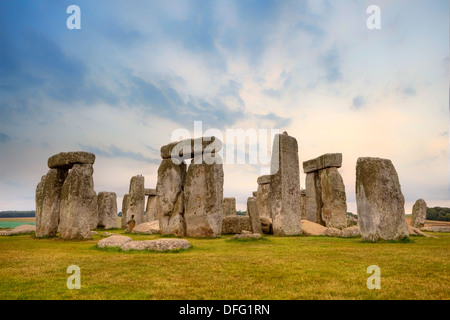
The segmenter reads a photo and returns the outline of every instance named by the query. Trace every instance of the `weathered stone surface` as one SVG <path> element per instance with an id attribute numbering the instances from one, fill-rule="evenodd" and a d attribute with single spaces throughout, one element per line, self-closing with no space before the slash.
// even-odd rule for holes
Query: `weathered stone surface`
<path id="1" fill-rule="evenodd" d="M 246 240 L 247 239 L 259 239 L 261 238 L 261 234 L 259 233 L 246 233 L 242 234 L 237 234 L 232 237 L 232 239 Z"/>
<path id="2" fill-rule="evenodd" d="M 158 176 L 156 189 L 157 193 L 156 208 L 157 206 L 157 216 L 159 217 L 160 229 L 160 234 L 170 234 L 178 236 L 186 236 L 186 225 L 184 215 L 184 196 L 183 191 L 186 174 L 186 165 L 184 162 L 179 165 L 173 163 L 172 159 L 163 159 L 158 170 Z"/>
<path id="3" fill-rule="evenodd" d="M 121 249 L 125 251 L 130 250 L 143 250 L 162 251 L 188 249 L 191 245 L 189 241 L 184 239 L 158 239 L 156 240 L 132 241 L 126 243 L 121 246 Z"/>
<path id="4" fill-rule="evenodd" d="M 327 229 L 326 227 L 317 223 L 312 222 L 308 220 L 302 220 L 302 232 L 306 235 L 310 236 L 323 235 Z"/>
<path id="5" fill-rule="evenodd" d="M 305 183 L 306 187 L 306 217 L 309 221 L 323 225 L 326 225 L 322 219 L 321 208 L 322 210 L 322 203 L 321 194 L 322 196 L 321 187 L 319 174 L 316 170 L 315 172 L 311 172 L 306 175 Z"/>
<path id="6" fill-rule="evenodd" d="M 62 239 L 90 239 L 91 235 L 90 230 L 97 226 L 98 219 L 97 196 L 94 190 L 93 173 L 93 169 L 91 164 L 75 164 L 69 172 L 61 189 L 61 193 L 59 233 Z"/>
<path id="7" fill-rule="evenodd" d="M 118 221 L 117 202 L 116 193 L 112 192 L 99 192 L 97 197 L 98 211 L 98 221 L 97 228 L 109 229 L 118 228 Z"/>
<path id="8" fill-rule="evenodd" d="M 156 189 L 145 188 L 144 190 L 145 196 L 156 196 Z"/>
<path id="9" fill-rule="evenodd" d="M 260 217 L 260 220 L 262 231 L 265 234 L 273 234 L 273 228 L 272 219 L 263 217 Z"/>
<path id="10" fill-rule="evenodd" d="M 156 195 L 149 195 L 148 197 L 146 209 L 144 216 L 144 221 L 146 222 L 150 222 L 155 220 L 159 220 L 159 217 L 157 213 L 157 199 Z"/>
<path id="11" fill-rule="evenodd" d="M 56 154 L 52 156 L 48 159 L 48 167 L 52 169 L 53 168 L 61 168 L 70 169 L 75 164 L 88 164 L 92 165 L 95 161 L 95 154 L 87 152 L 81 151 L 76 151 L 74 152 L 63 152 Z"/>
<path id="12" fill-rule="evenodd" d="M 233 216 L 229 216 L 223 217 L 222 222 L 222 228 L 221 233 L 224 234 L 234 234 L 241 233 L 243 229 L 244 230 L 251 230 L 252 226 L 251 228 L 250 218 L 248 215 L 244 216 L 237 215 Z"/>
<path id="13" fill-rule="evenodd" d="M 90 230 L 91 236 L 95 236 L 100 234 L 96 231 L 91 230 L 91 232 Z"/>
<path id="14" fill-rule="evenodd" d="M 259 184 L 258 187 L 257 195 L 256 199 L 258 212 L 260 216 L 260 218 L 265 218 L 273 220 L 272 219 L 271 214 L 270 193 L 270 185 L 268 184 Z"/>
<path id="15" fill-rule="evenodd" d="M 321 213 L 321 217 L 327 227 L 342 229 L 346 227 L 346 215 L 347 209 L 345 187 L 343 180 L 336 167 L 330 167 L 319 171 L 319 175 L 321 187 L 321 198 L 322 204 Z"/>
<path id="16" fill-rule="evenodd" d="M 126 228 L 127 226 L 128 218 L 127 214 L 129 206 L 130 200 L 130 196 L 129 194 L 125 194 L 123 198 L 122 205 L 122 215 L 121 224 L 121 228 Z M 128 217 L 131 218 L 131 215 Z"/>
<path id="17" fill-rule="evenodd" d="M 256 233 L 261 234 L 262 232 L 261 222 L 260 217 L 258 211 L 256 200 L 254 197 L 249 197 L 247 200 L 247 214 L 249 215 L 252 229 L 251 229 L 253 233 Z"/>
<path id="18" fill-rule="evenodd" d="M 380 239 L 387 240 L 400 240 L 405 237 L 409 236 L 409 230 L 405 219 L 404 200 L 398 176 L 396 171 L 391 161 L 386 159 L 374 158 L 365 157 L 367 158 L 358 158 L 356 166 L 356 196 L 359 228 L 362 236 L 362 240 L 375 242 Z"/>
<path id="19" fill-rule="evenodd" d="M 253 197 L 257 197 L 257 191 L 253 191 L 252 194 Z"/>
<path id="20" fill-rule="evenodd" d="M 68 171 L 64 169 L 50 169 L 46 175 L 42 177 L 41 181 L 38 185 L 36 189 L 36 237 L 52 237 L 56 236 L 58 229 L 60 217 L 60 202 L 61 190 L 68 173 Z"/>
<path id="21" fill-rule="evenodd" d="M 23 224 L 25 225 L 20 225 L 10 230 L 8 230 L 0 231 L 0 236 L 7 236 L 14 235 L 31 233 L 36 232 L 36 227 L 35 225 L 31 225 Z"/>
<path id="22" fill-rule="evenodd" d="M 358 236 L 360 235 L 360 231 L 358 226 L 351 226 L 353 227 L 349 227 L 342 229 L 341 236 L 342 237 L 353 237 Z"/>
<path id="23" fill-rule="evenodd" d="M 412 211 L 412 215 L 410 225 L 413 227 L 420 228 L 424 227 L 424 225 L 426 221 L 427 205 L 424 199 L 418 199 L 413 206 Z"/>
<path id="24" fill-rule="evenodd" d="M 106 238 L 102 239 L 98 242 L 97 246 L 101 248 L 110 247 L 120 247 L 124 244 L 132 241 L 132 238 L 127 236 L 119 235 L 113 235 Z"/>
<path id="25" fill-rule="evenodd" d="M 160 148 L 161 159 L 176 159 L 180 161 L 175 163 L 178 164 L 184 159 L 190 159 L 195 157 L 204 153 L 212 154 L 221 150 L 222 146 L 222 142 L 218 139 L 214 136 L 210 137 L 203 137 L 195 139 L 187 139 L 180 141 L 171 143 Z"/>
<path id="26" fill-rule="evenodd" d="M 223 198 L 223 215 L 224 217 L 231 216 L 235 216 L 236 214 L 236 200 L 233 196 L 233 198 Z"/>
<path id="27" fill-rule="evenodd" d="M 258 176 L 257 181 L 258 185 L 270 184 L 271 179 L 271 175 L 264 175 L 259 177 Z"/>
<path id="28" fill-rule="evenodd" d="M 136 224 L 140 224 L 144 222 L 145 200 L 145 186 L 144 188 L 145 180 L 142 175 L 138 175 L 132 177 L 130 181 L 129 196 L 129 206 L 127 212 L 127 217 L 131 217 L 131 215 L 134 215 L 134 219 L 136 222 Z"/>
<path id="29" fill-rule="evenodd" d="M 330 227 L 326 229 L 323 235 L 327 236 L 336 237 L 341 237 L 342 233 L 343 232 L 339 229 L 332 227 Z"/>
<path id="30" fill-rule="evenodd" d="M 116 235 L 115 233 L 108 232 L 104 232 L 100 235 L 104 237 Z"/>
<path id="31" fill-rule="evenodd" d="M 276 135 L 273 144 L 272 152 L 270 189 L 271 217 L 273 221 L 273 231 L 275 236 L 285 236 L 301 234 L 300 199 L 300 185 L 299 170 L 298 147 L 297 140 L 293 137 L 287 135 L 287 132 L 280 135 Z"/>
<path id="32" fill-rule="evenodd" d="M 184 191 L 185 199 L 185 209 L 186 235 L 196 237 L 216 237 L 220 236 L 222 228 L 223 208 L 223 189 L 224 177 L 222 164 L 208 164 L 204 162 L 197 164 L 198 159 L 194 158 L 187 171 Z"/>
<path id="33" fill-rule="evenodd" d="M 143 224 L 136 225 L 132 231 L 132 233 L 151 234 L 158 234 L 160 231 L 159 225 L 159 221 L 158 220 L 154 220 L 154 221 L 142 223 Z"/>
<path id="34" fill-rule="evenodd" d="M 305 173 L 309 173 L 312 172 L 331 167 L 335 167 L 338 168 L 342 166 L 342 153 L 334 153 L 332 154 L 325 154 L 314 159 L 303 162 L 303 168 Z"/>
<path id="35" fill-rule="evenodd" d="M 303 220 L 307 219 L 306 207 L 307 203 L 306 193 L 306 189 L 301 189 L 300 192 L 300 201 L 301 215 L 301 219 Z"/>

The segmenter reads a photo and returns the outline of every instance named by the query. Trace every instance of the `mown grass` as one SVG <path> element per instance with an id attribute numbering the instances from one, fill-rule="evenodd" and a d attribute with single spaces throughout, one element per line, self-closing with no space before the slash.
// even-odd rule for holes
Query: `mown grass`
<path id="1" fill-rule="evenodd" d="M 125 252 L 115 249 L 98 249 L 95 244 L 103 238 L 100 234 L 88 241 L 67 241 L 56 238 L 37 239 L 30 235 L 24 235 L 0 238 L 0 299 L 225 299 L 440 299 L 450 299 L 450 234 L 430 233 L 436 238 L 412 237 L 412 241 L 392 243 L 388 242 L 370 243 L 362 242 L 360 238 L 301 237 L 280 237 L 266 236 L 261 240 L 253 241 L 231 240 L 231 234 L 215 239 L 187 238 L 194 248 L 173 253 L 161 252 Z M 369 290 L 366 285 L 367 277 L 366 268 L 371 265 L 378 265 L 381 270 L 381 290 Z M 66 271 L 69 265 L 78 265 L 81 270 L 81 290 L 69 290 L 65 284 L 69 275 Z M 158 235 L 132 235 L 134 240 L 157 239 Z M 115 234 L 123 232 L 114 229 Z"/>

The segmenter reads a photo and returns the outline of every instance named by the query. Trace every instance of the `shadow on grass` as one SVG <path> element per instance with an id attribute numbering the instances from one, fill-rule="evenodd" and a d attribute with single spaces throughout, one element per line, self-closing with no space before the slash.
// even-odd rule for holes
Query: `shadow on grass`
<path id="1" fill-rule="evenodd" d="M 361 243 L 369 243 L 373 244 L 388 243 L 395 243 L 402 244 L 415 243 L 415 241 L 409 237 L 403 237 L 402 239 L 398 240 L 385 240 L 381 239 L 377 241 L 361 240 Z"/>
<path id="2" fill-rule="evenodd" d="M 264 242 L 270 242 L 271 240 L 266 237 L 254 238 L 243 238 L 245 239 L 235 238 L 232 237 L 228 239 L 225 239 L 225 242 L 238 243 L 247 243 Z"/>

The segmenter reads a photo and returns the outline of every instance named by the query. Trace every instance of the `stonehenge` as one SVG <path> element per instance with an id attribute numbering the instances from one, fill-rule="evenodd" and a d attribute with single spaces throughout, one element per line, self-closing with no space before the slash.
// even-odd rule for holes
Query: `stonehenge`
<path id="1" fill-rule="evenodd" d="M 222 147 L 222 142 L 214 137 L 203 137 L 195 139 L 187 139 L 169 144 L 161 147 L 161 163 L 158 169 L 158 176 L 156 190 L 156 211 L 159 218 L 161 234 L 170 234 L 180 236 L 207 237 L 217 237 L 221 235 L 223 212 L 223 165 L 220 157 L 217 153 Z M 185 159 L 192 159 L 191 163 L 187 169 Z"/>
<path id="2" fill-rule="evenodd" d="M 62 152 L 54 155 L 49 158 L 47 164 L 50 169 L 46 175 L 42 177 L 36 189 L 36 237 L 54 237 L 58 232 L 62 239 L 90 239 L 91 235 L 90 230 L 96 228 L 98 223 L 98 214 L 97 195 L 94 190 L 93 171 L 93 165 L 95 161 L 95 155 L 91 153 L 82 151 L 74 152 Z"/>
<path id="3" fill-rule="evenodd" d="M 342 165 L 342 153 L 335 153 L 333 154 L 325 154 L 317 158 L 303 162 L 303 169 L 306 174 L 305 185 L 306 183 L 304 210 L 306 219 L 313 222 L 329 227 L 341 229 L 346 227 L 346 213 L 347 209 L 345 187 L 342 178 L 337 169 Z"/>
<path id="4" fill-rule="evenodd" d="M 358 226 L 347 228 L 346 219 L 347 209 L 345 187 L 338 169 L 342 166 L 342 153 L 323 154 L 314 159 L 303 162 L 303 168 L 306 175 L 304 190 L 300 188 L 298 144 L 296 139 L 285 132 L 274 136 L 270 174 L 257 177 L 257 188 L 247 200 L 247 216 L 236 215 L 236 198 L 223 198 L 224 177 L 223 166 L 219 153 L 223 143 L 215 137 L 205 137 L 174 142 L 161 147 L 160 152 L 162 159 L 158 169 L 156 189 L 145 188 L 145 178 L 141 175 L 131 176 L 128 193 L 123 196 L 121 227 L 130 233 L 136 225 L 136 233 L 215 238 L 223 234 L 250 232 L 254 234 L 272 234 L 276 236 L 289 236 L 309 233 L 310 224 L 302 228 L 302 223 L 314 223 L 323 226 L 327 231 L 320 234 L 331 236 L 360 235 L 364 241 L 399 240 L 408 236 L 411 228 L 423 228 L 425 222 L 427 205 L 423 199 L 417 200 L 413 209 L 410 229 L 407 225 L 404 215 L 404 199 L 396 170 L 390 160 L 377 158 L 358 158 L 356 166 L 356 198 L 358 218 Z M 95 155 L 84 151 L 58 153 L 50 157 L 47 163 L 49 170 L 38 183 L 35 192 L 36 214 L 36 237 L 55 237 L 58 233 L 61 239 L 92 239 L 92 229 L 109 229 L 118 227 L 116 192 L 95 192 L 93 178 Z M 184 160 L 190 160 L 189 166 Z"/>
<path id="5" fill-rule="evenodd" d="M 409 229 L 405 219 L 404 198 L 398 176 L 394 166 L 390 160 L 386 159 L 367 157 L 358 158 L 356 166 L 356 183 L 355 187 L 359 227 L 361 232 L 362 240 L 375 242 L 380 239 L 385 240 L 399 240 L 409 236 Z"/>

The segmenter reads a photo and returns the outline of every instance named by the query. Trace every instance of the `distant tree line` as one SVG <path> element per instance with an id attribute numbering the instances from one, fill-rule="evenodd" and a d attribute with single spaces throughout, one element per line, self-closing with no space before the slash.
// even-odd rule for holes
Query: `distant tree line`
<path id="1" fill-rule="evenodd" d="M 427 220 L 446 221 L 450 221 L 450 208 L 442 207 L 434 207 L 432 208 L 427 208 L 427 212 L 426 217 Z"/>
<path id="2" fill-rule="evenodd" d="M 35 211 L 33 210 L 29 211 L 1 211 L 0 214 L 0 218 L 11 218 L 28 217 L 35 217 Z"/>

